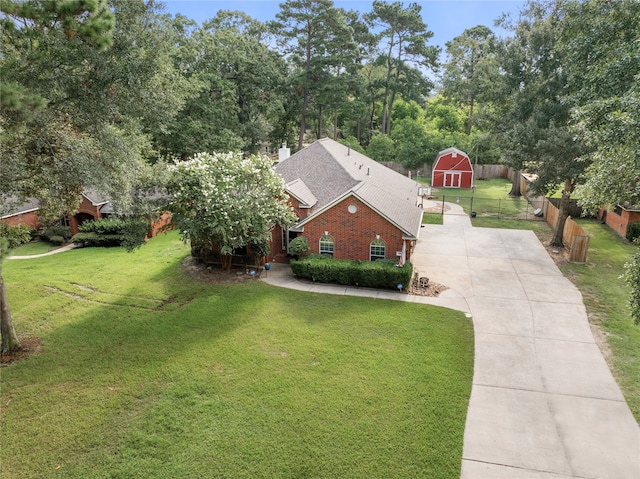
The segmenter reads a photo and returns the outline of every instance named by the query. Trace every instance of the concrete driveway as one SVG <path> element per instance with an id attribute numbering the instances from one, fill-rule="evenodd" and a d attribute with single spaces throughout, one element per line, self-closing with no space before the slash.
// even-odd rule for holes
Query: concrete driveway
<path id="1" fill-rule="evenodd" d="M 438 299 L 442 302 L 466 302 L 466 309 L 472 314 L 475 332 L 475 369 L 464 438 L 462 479 L 500 478 L 545 479 L 587 478 L 640 479 L 640 431 L 592 335 L 581 294 L 571 282 L 565 279 L 532 231 L 471 228 L 470 219 L 454 204 L 451 209 L 444 217 L 444 225 L 427 225 L 423 227 L 412 260 L 419 273 L 451 288 Z"/>

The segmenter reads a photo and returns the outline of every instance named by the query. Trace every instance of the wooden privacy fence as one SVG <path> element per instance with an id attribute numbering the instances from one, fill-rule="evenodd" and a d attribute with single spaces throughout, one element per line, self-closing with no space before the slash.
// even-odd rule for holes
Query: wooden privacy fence
<path id="1" fill-rule="evenodd" d="M 569 217 L 568 217 L 565 223 L 563 234 L 563 243 L 570 245 L 569 261 L 575 263 L 585 263 L 587 255 L 590 239 L 585 230 Z M 558 221 L 559 211 L 557 207 L 546 198 L 543 204 L 543 210 L 544 216 L 547 222 L 551 227 L 555 228 Z"/>

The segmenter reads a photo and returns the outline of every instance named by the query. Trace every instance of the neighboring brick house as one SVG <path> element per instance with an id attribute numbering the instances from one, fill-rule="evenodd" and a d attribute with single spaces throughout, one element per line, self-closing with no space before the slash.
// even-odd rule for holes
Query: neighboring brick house
<path id="1" fill-rule="evenodd" d="M 284 231 L 278 226 L 274 228 L 271 250 L 268 260 L 274 262 L 288 262 L 287 251 L 289 241 L 297 236 L 305 236 L 308 240 L 311 253 L 324 253 L 340 259 L 374 260 L 380 258 L 399 259 L 403 251 L 408 261 L 420 231 L 422 219 L 422 209 L 417 206 L 418 183 L 335 141 L 325 138 L 318 141 L 280 162 L 275 171 L 283 177 L 291 203 L 300 221 Z"/>
<path id="2" fill-rule="evenodd" d="M 38 200 L 32 199 L 20 204 L 17 204 L 9 198 L 8 204 L 9 206 L 6 211 L 2 210 L 1 220 L 9 226 L 16 226 L 20 224 L 26 224 L 32 229 L 37 229 L 40 224 L 40 217 L 38 216 L 39 204 Z"/>
<path id="3" fill-rule="evenodd" d="M 81 200 L 78 211 L 75 215 L 64 215 L 60 222 L 70 227 L 71 235 L 79 233 L 79 226 L 86 221 L 92 220 L 96 220 L 107 217 L 113 213 L 113 207 L 111 203 L 96 191 L 90 190 L 85 190 L 81 196 Z M 41 226 L 41 219 L 38 214 L 39 206 L 39 201 L 35 199 L 30 199 L 29 201 L 17 206 L 12 207 L 5 213 L 3 212 L 1 219 L 9 225 L 14 226 L 18 224 L 27 224 L 33 229 L 39 229 Z M 170 222 L 170 217 L 167 212 L 150 225 L 148 237 L 153 237 L 165 228 Z"/>
<path id="4" fill-rule="evenodd" d="M 632 206 L 628 205 L 624 206 L 620 205 L 616 205 L 614 209 L 608 212 L 606 207 L 601 208 L 598 213 L 598 218 L 604 223 L 605 223 L 619 235 L 626 238 L 627 229 L 630 222 L 640 222 L 640 206 Z"/>

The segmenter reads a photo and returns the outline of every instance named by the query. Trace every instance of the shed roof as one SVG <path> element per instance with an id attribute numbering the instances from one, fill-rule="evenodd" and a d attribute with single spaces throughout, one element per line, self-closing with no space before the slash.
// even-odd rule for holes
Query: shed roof
<path id="1" fill-rule="evenodd" d="M 297 225 L 301 226 L 338 202 L 351 195 L 356 196 L 403 231 L 405 235 L 418 238 L 423 211 L 416 205 L 419 184 L 358 152 L 330 139 L 326 138 L 317 141 L 278 164 L 275 169 L 284 179 L 288 186 L 294 183 L 294 190 L 287 190 L 298 199 L 302 190 L 300 182 L 304 184 L 306 188 L 317 201 L 313 206 L 311 214 Z"/>
<path id="2" fill-rule="evenodd" d="M 436 160 L 443 156 L 453 153 L 466 157 L 468 160 L 468 155 L 464 152 L 456 148 L 452 147 L 446 149 L 439 152 Z"/>

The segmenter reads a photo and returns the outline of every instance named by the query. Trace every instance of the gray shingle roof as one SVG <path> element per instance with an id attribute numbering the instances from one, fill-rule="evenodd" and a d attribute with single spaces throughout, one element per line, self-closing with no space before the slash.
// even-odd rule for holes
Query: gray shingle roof
<path id="1" fill-rule="evenodd" d="M 289 194 L 293 196 L 300 201 L 300 206 L 303 208 L 311 208 L 317 203 L 317 199 L 302 180 L 299 178 L 295 180 L 286 184 L 286 189 Z"/>
<path id="2" fill-rule="evenodd" d="M 317 141 L 278 164 L 275 169 L 284 179 L 286 183 L 302 181 L 317 201 L 309 216 L 300 222 L 300 225 L 310 221 L 328 207 L 350 195 L 356 196 L 398 227 L 409 237 L 418 237 L 423 212 L 416 204 L 419 184 L 373 160 L 335 141 L 326 138 Z M 298 198 L 299 190 L 290 194 Z M 298 182 L 295 188 L 300 188 Z"/>
<path id="3" fill-rule="evenodd" d="M 39 209 L 39 201 L 33 198 L 26 200 L 28 201 L 21 202 L 15 197 L 4 197 L 0 199 L 0 214 L 2 219 L 9 217 L 25 213 Z"/>

